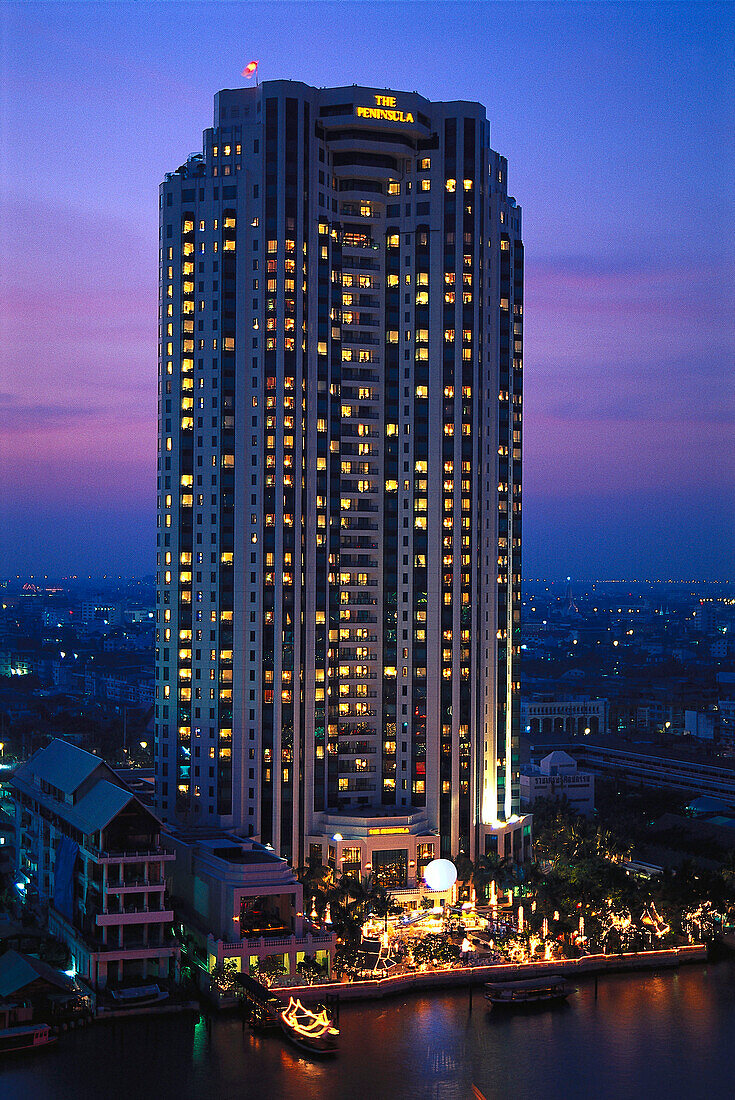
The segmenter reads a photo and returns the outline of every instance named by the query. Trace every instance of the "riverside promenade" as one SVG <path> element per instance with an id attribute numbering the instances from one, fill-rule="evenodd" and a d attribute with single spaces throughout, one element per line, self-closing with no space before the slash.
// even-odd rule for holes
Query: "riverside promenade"
<path id="1" fill-rule="evenodd" d="M 649 971 L 653 969 L 674 968 L 684 964 L 701 963 L 707 961 L 707 948 L 705 944 L 693 944 L 670 949 L 606 955 L 586 955 L 577 959 L 518 963 L 509 963 L 451 968 L 430 971 L 392 974 L 381 979 L 272 988 L 272 992 L 277 996 L 297 995 L 304 1002 L 321 1001 L 326 996 L 337 997 L 342 1001 L 378 999 L 406 993 L 474 985 L 494 980 L 525 980 L 550 974 L 562 974 L 568 977 L 627 971 Z"/>

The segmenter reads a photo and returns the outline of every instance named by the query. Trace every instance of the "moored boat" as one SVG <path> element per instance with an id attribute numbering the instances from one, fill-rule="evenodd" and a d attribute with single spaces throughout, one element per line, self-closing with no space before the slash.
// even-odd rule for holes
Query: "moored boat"
<path id="1" fill-rule="evenodd" d="M 485 983 L 485 996 L 490 1004 L 500 1006 L 521 1006 L 563 1001 L 576 990 L 562 974 L 553 974 L 532 979 L 516 981 L 500 981 Z"/>
<path id="2" fill-rule="evenodd" d="M 291 997 L 287 1006 L 279 1014 L 279 1023 L 286 1036 L 297 1046 L 312 1054 L 333 1054 L 337 1052 L 338 1046 L 339 1030 L 334 1025 L 324 1008 L 315 1013 L 303 1005 L 299 999 Z"/>
<path id="3" fill-rule="evenodd" d="M 51 1030 L 50 1026 L 44 1023 L 20 1025 L 0 1030 L 0 1055 L 20 1051 L 34 1049 L 52 1044 L 57 1041 L 57 1037 Z"/>
<path id="4" fill-rule="evenodd" d="M 116 1007 L 121 1008 L 142 1006 L 156 1004 L 168 999 L 169 995 L 167 991 L 162 991 L 157 984 L 151 985 L 111 990 L 111 995 Z"/>

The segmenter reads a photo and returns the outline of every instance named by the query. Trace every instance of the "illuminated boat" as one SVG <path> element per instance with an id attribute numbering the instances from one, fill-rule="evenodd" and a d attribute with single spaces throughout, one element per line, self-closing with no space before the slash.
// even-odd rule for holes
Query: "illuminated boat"
<path id="1" fill-rule="evenodd" d="M 29 1050 L 48 1045 L 57 1042 L 57 1036 L 53 1034 L 48 1024 L 40 1023 L 35 1025 L 29 1024 L 11 1027 L 0 1030 L 0 1055 L 6 1054 L 18 1051 Z"/>
<path id="2" fill-rule="evenodd" d="M 576 990 L 562 974 L 553 974 L 542 977 L 519 981 L 501 981 L 485 983 L 485 997 L 491 1005 L 521 1007 L 563 1001 Z"/>
<path id="3" fill-rule="evenodd" d="M 304 1006 L 299 999 L 291 997 L 287 1006 L 279 1014 L 279 1023 L 286 1036 L 297 1046 L 310 1053 L 321 1054 L 332 1054 L 337 1052 L 339 1032 L 327 1014 L 325 1008 L 316 1013 Z"/>

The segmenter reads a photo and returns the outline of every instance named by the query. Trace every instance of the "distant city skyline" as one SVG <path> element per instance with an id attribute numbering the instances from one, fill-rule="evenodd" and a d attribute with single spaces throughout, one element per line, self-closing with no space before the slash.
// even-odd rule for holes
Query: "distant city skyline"
<path id="1" fill-rule="evenodd" d="M 4 73 L 0 111 L 0 221 L 4 258 L 2 286 L 0 574 L 151 574 L 155 569 L 156 317 L 158 182 L 196 146 L 191 135 L 211 124 L 211 98 L 217 88 L 241 86 L 243 65 L 257 56 L 264 78 L 291 78 L 317 85 L 351 83 L 412 89 L 432 99 L 455 96 L 487 103 L 494 143 L 510 160 L 510 189 L 524 206 L 526 249 L 524 572 L 528 577 L 729 578 L 733 531 L 733 208 L 725 199 L 732 174 L 733 97 L 728 52 L 735 24 L 733 7 L 703 4 L 186 4 L 186 21 L 176 5 L 9 4 L 0 11 Z"/>

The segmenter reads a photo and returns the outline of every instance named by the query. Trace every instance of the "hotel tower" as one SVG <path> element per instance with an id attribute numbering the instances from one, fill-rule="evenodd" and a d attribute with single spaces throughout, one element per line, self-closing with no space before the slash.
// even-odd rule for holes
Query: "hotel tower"
<path id="1" fill-rule="evenodd" d="M 430 858 L 497 852 L 520 860 L 530 845 L 530 822 L 518 816 L 518 774 L 523 333 L 523 252 L 520 209 L 507 191 L 507 161 L 490 147 L 490 125 L 480 103 L 428 101 L 418 94 L 359 87 L 320 89 L 287 80 L 216 94 L 213 127 L 204 132 L 203 149 L 166 177 L 160 189 L 158 564 L 155 763 L 157 810 L 166 821 L 228 829 L 260 840 L 298 866 L 310 860 L 373 876 L 394 888 L 413 884 Z"/>

